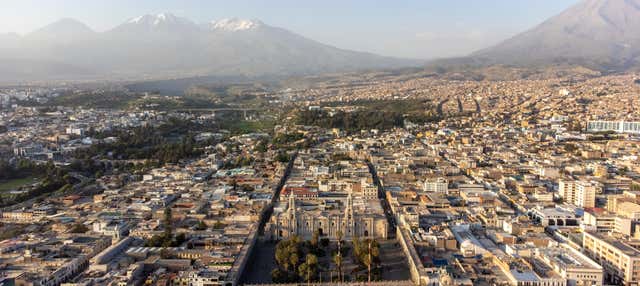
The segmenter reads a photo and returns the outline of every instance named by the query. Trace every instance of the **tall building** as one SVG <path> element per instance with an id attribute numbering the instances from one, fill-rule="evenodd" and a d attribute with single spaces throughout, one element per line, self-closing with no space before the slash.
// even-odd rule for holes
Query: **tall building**
<path id="1" fill-rule="evenodd" d="M 595 207 L 595 199 L 598 186 L 590 182 L 569 180 L 559 180 L 559 195 L 568 203 L 573 204 L 579 207 L 587 208 L 591 208 Z"/>
<path id="2" fill-rule="evenodd" d="M 605 280 L 612 284 L 621 285 L 638 285 L 640 282 L 640 250 L 639 250 L 624 242 L 623 237 L 605 235 L 605 234 L 593 232 L 584 232 L 583 245 L 584 250 L 590 257 L 603 266 L 605 274 Z"/>

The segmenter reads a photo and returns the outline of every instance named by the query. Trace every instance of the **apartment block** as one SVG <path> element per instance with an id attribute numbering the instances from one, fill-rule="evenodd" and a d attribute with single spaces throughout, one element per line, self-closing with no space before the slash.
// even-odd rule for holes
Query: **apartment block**
<path id="1" fill-rule="evenodd" d="M 583 247 L 586 253 L 603 267 L 605 274 L 605 281 L 612 283 L 610 284 L 637 285 L 640 281 L 640 251 L 624 242 L 621 236 L 615 236 L 592 232 L 584 232 Z"/>
<path id="2" fill-rule="evenodd" d="M 579 207 L 587 208 L 591 208 L 595 207 L 595 201 L 597 186 L 591 182 L 568 180 L 559 180 L 559 195 L 568 203 L 573 204 Z"/>

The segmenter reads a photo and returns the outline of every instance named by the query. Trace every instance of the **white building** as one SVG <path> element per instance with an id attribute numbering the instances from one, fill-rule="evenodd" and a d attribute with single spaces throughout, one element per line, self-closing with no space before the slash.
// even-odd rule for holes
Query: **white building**
<path id="1" fill-rule="evenodd" d="M 542 226 L 577 226 L 578 222 L 574 212 L 558 207 L 554 208 L 535 208 L 529 211 L 529 216 L 535 220 L 541 223 Z"/>
<path id="2" fill-rule="evenodd" d="M 593 231 L 602 233 L 615 232 L 625 235 L 630 236 L 632 235 L 632 223 L 630 218 L 626 218 L 612 213 L 600 213 L 593 211 L 585 211 L 582 220 L 582 225 L 583 230 L 588 231 Z"/>
<path id="3" fill-rule="evenodd" d="M 450 228 L 459 244 L 460 251 L 465 257 L 469 257 L 477 255 L 481 255 L 487 253 L 488 251 L 472 233 L 471 233 L 469 225 L 457 225 Z"/>
<path id="4" fill-rule="evenodd" d="M 576 206 L 586 208 L 591 208 L 595 207 L 595 199 L 598 187 L 594 183 L 582 181 L 564 180 L 559 180 L 559 195 L 568 203 L 573 204 Z"/>
<path id="5" fill-rule="evenodd" d="M 584 232 L 583 245 L 585 253 L 589 255 L 594 260 L 602 265 L 604 269 L 606 282 L 619 285 L 638 285 L 640 282 L 640 255 L 640 251 L 629 244 L 620 236 L 615 236 L 594 232 Z"/>
<path id="6" fill-rule="evenodd" d="M 551 178 L 551 179 L 558 178 L 560 175 L 560 171 L 558 168 L 554 167 L 550 167 L 546 166 L 547 167 L 539 167 L 535 170 L 538 172 L 536 172 L 540 177 Z"/>
<path id="7" fill-rule="evenodd" d="M 611 131 L 619 133 L 623 133 L 640 134 L 640 122 L 626 122 L 622 120 L 620 121 L 588 121 L 587 126 L 587 132 L 596 132 Z"/>
<path id="8" fill-rule="evenodd" d="M 536 249 L 535 254 L 563 278 L 567 280 L 567 286 L 577 286 L 581 285 L 602 286 L 603 284 L 603 268 L 597 263 L 585 255 L 575 250 L 568 246 L 564 247 L 544 248 Z"/>
<path id="9" fill-rule="evenodd" d="M 184 286 L 203 286 L 222 285 L 224 284 L 225 274 L 217 271 L 205 270 L 199 271 L 183 271 L 179 272 L 177 277 L 173 281 L 173 285 Z"/>
<path id="10" fill-rule="evenodd" d="M 84 136 L 85 132 L 83 128 L 71 126 L 65 129 L 66 133 L 66 134 L 71 135 Z"/>
<path id="11" fill-rule="evenodd" d="M 446 193 L 447 193 L 448 189 L 448 181 L 444 178 L 439 178 L 441 177 L 434 179 L 427 179 L 423 184 L 423 191 L 425 192 Z"/>

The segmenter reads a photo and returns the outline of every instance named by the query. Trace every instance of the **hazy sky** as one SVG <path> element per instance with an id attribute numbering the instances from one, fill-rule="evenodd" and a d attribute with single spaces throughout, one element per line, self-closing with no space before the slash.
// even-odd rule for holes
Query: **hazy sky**
<path id="1" fill-rule="evenodd" d="M 528 29 L 574 4 L 580 0 L 349 0 L 130 0 L 0 0 L 0 33 L 15 32 L 24 34 L 64 17 L 74 18 L 85 23 L 96 31 L 105 31 L 129 19 L 140 15 L 167 12 L 199 22 L 206 22 L 217 19 L 233 17 L 259 19 L 268 24 L 285 28 L 315 40 L 342 48 L 376 53 L 391 56 L 418 58 L 431 58 L 463 55 L 473 51 L 496 43 L 517 33 Z"/>

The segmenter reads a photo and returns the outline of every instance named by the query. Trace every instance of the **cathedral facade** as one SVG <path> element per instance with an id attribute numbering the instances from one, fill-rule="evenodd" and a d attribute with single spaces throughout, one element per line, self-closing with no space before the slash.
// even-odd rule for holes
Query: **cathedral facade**
<path id="1" fill-rule="evenodd" d="M 354 209 L 352 194 L 349 194 L 342 208 L 320 209 L 297 207 L 295 195 L 291 194 L 288 199 L 287 210 L 279 212 L 274 212 L 267 230 L 271 238 L 277 240 L 282 239 L 286 239 L 293 236 L 298 236 L 304 239 L 310 239 L 316 231 L 322 238 L 328 238 L 332 240 L 337 240 L 340 236 L 344 239 L 351 239 L 352 237 L 386 239 L 388 231 L 388 222 L 383 214 L 376 213 L 360 212 Z"/>

